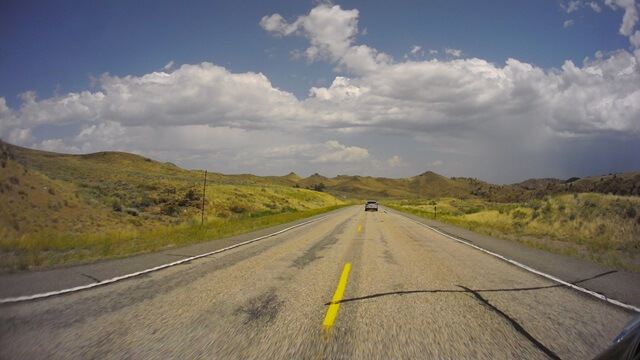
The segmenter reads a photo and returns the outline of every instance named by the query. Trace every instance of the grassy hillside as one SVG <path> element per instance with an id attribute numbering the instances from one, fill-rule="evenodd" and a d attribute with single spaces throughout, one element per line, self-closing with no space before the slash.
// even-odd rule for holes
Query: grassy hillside
<path id="1" fill-rule="evenodd" d="M 580 179 L 532 179 L 515 185 L 494 185 L 474 178 L 448 178 L 429 171 L 410 178 L 396 179 L 341 175 L 331 178 L 316 173 L 304 179 L 293 172 L 284 176 L 226 175 L 209 172 L 204 203 L 205 224 L 200 226 L 204 172 L 185 170 L 174 165 L 127 153 L 105 152 L 83 155 L 68 155 L 32 150 L 0 142 L 0 271 L 83 261 L 126 255 L 226 236 L 299 218 L 343 204 L 348 199 L 359 201 L 369 198 L 393 201 L 392 205 L 407 211 L 430 215 L 435 204 L 445 220 L 483 232 L 490 233 L 558 251 L 571 252 L 603 262 L 620 264 L 626 268 L 637 268 L 638 214 L 640 173 L 613 174 Z M 613 195 L 584 194 L 590 192 Z"/>
<path id="2" fill-rule="evenodd" d="M 207 189 L 204 203 L 205 227 L 200 227 L 204 172 L 184 170 L 173 165 L 126 153 L 106 152 L 84 155 L 66 155 L 27 149 L 3 143 L 1 155 L 0 188 L 0 269 L 4 270 L 62 263 L 93 260 L 102 257 L 123 256 L 133 253 L 189 243 L 238 233 L 310 215 L 318 210 L 343 204 L 343 202 L 326 193 L 297 188 L 282 180 L 262 178 L 251 175 L 237 175 L 207 174 Z"/>
<path id="3" fill-rule="evenodd" d="M 549 182 L 543 187 L 537 189 L 537 193 L 552 194 L 559 194 L 592 192 L 605 194 L 620 195 L 640 196 L 640 172 L 628 172 L 630 173 L 612 174 L 582 178 L 574 178 L 563 181 Z"/>
<path id="4" fill-rule="evenodd" d="M 496 203 L 477 199 L 467 200 L 444 198 L 437 200 L 410 200 L 391 202 L 387 205 L 397 209 L 432 219 L 437 206 L 437 219 L 443 221 L 493 236 L 510 239 L 555 252 L 567 254 L 629 270 L 640 271 L 640 198 L 636 197 L 608 195 L 592 193 L 577 193 L 536 199 L 519 203 Z"/>

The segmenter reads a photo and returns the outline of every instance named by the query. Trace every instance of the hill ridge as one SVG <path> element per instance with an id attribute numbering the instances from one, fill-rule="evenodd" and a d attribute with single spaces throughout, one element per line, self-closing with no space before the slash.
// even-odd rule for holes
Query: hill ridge
<path id="1" fill-rule="evenodd" d="M 483 198 L 491 201 L 506 202 L 524 201 L 549 195 L 577 192 L 593 192 L 640 196 L 640 173 L 636 172 L 602 175 L 580 178 L 571 178 L 565 181 L 553 178 L 534 178 L 510 185 L 497 185 L 473 178 L 454 177 L 450 178 L 430 170 L 426 170 L 417 175 L 405 178 L 391 178 L 341 174 L 334 177 L 328 177 L 316 172 L 304 179 L 293 171 L 283 176 L 258 176 L 250 174 L 228 175 L 217 173 L 211 173 L 212 180 L 225 181 L 237 181 L 253 184 L 271 184 L 307 188 L 317 188 L 322 183 L 326 192 L 347 197 L 366 198 L 374 197 L 383 198 L 459 197 L 464 198 Z M 21 154 L 18 158 L 21 162 L 38 170 L 43 170 L 29 158 L 39 156 L 49 158 L 84 159 L 94 161 L 123 161 L 138 164 L 141 170 L 160 167 L 174 174 L 187 171 L 169 163 L 159 162 L 140 155 L 117 151 L 105 151 L 86 154 L 63 154 L 33 149 L 7 144 Z M 65 174 L 59 174 L 63 179 Z"/>

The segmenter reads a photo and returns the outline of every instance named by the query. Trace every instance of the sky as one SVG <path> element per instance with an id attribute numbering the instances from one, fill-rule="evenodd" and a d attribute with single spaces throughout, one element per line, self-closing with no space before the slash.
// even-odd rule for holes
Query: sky
<path id="1" fill-rule="evenodd" d="M 183 167 L 231 174 L 284 175 L 292 171 L 304 177 L 316 173 L 332 177 L 340 174 L 402 178 L 430 171 L 451 177 L 471 177 L 502 184 L 543 177 L 568 178 L 640 170 L 640 4 L 635 0 L 540 0 L 336 1 L 265 0 L 229 1 L 5 1 L 0 1 L 0 139 L 24 147 L 66 153 L 126 151 Z"/>

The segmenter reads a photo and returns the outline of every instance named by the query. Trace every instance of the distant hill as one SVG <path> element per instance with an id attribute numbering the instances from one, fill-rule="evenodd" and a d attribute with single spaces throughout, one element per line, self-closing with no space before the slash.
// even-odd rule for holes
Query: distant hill
<path id="1" fill-rule="evenodd" d="M 317 173 L 314 174 L 306 178 L 298 180 L 297 183 L 298 184 L 303 187 L 309 187 L 322 183 L 326 186 L 332 186 L 334 185 L 334 181 L 328 178 Z"/>
<path id="2" fill-rule="evenodd" d="M 513 185 L 515 186 L 519 186 L 529 190 L 533 190 L 545 188 L 551 184 L 552 185 L 563 183 L 564 181 L 558 179 L 552 178 L 542 178 L 540 179 L 529 179 L 519 183 Z"/>
<path id="3" fill-rule="evenodd" d="M 363 199 L 367 198 L 394 199 L 431 198 L 454 197 L 463 199 L 472 198 L 478 198 L 498 202 L 517 202 L 552 195 L 581 192 L 593 192 L 606 194 L 640 196 L 640 173 L 635 172 L 562 180 L 550 178 L 531 179 L 512 185 L 495 185 L 477 179 L 457 177 L 448 178 L 431 171 L 427 171 L 415 177 L 396 179 L 343 175 L 329 178 L 316 173 L 309 177 L 294 182 L 299 186 L 309 188 L 321 183 L 326 186 L 325 191 L 336 195 Z"/>
<path id="4" fill-rule="evenodd" d="M 622 173 L 588 177 L 571 181 L 567 181 L 549 186 L 546 190 L 553 193 L 576 192 L 593 192 L 606 194 L 640 196 L 640 172 L 629 172 L 627 173 Z"/>
<path id="5" fill-rule="evenodd" d="M 518 201 L 529 197 L 530 191 L 521 187 L 493 185 L 476 179 L 466 178 L 448 178 L 433 172 L 428 171 L 414 177 L 397 179 L 343 175 L 339 175 L 333 178 L 328 178 L 319 174 L 314 174 L 307 178 L 297 181 L 298 186 L 310 188 L 321 183 L 326 186 L 326 191 L 334 195 L 363 199 L 367 198 L 382 199 L 403 199 L 426 198 L 455 197 L 464 199 L 469 198 L 482 198 L 501 202 Z"/>

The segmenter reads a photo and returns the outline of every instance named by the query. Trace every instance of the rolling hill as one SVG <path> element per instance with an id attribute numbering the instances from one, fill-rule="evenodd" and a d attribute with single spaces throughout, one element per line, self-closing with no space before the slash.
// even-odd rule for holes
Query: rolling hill
<path id="1" fill-rule="evenodd" d="M 462 199 L 470 202 L 487 201 L 501 207 L 500 203 L 526 203 L 549 196 L 583 192 L 636 196 L 640 195 L 640 173 L 611 174 L 578 179 L 531 179 L 515 185 L 495 185 L 473 178 L 449 178 L 430 171 L 412 177 L 396 179 L 365 176 L 340 175 L 330 178 L 316 173 L 304 179 L 293 172 L 283 176 L 227 175 L 208 172 L 206 194 L 202 199 L 204 171 L 182 169 L 175 165 L 124 152 L 103 152 L 81 155 L 69 155 L 29 149 L 0 142 L 0 271 L 98 260 L 105 257 L 123 256 L 227 236 L 297 219 L 343 204 L 345 200 L 359 202 L 368 198 L 384 201 L 405 200 L 431 203 L 439 199 Z M 201 207 L 204 202 L 205 222 L 201 225 Z"/>
<path id="2" fill-rule="evenodd" d="M 204 171 L 184 170 L 171 163 L 164 163 L 133 154 L 118 152 L 104 152 L 82 155 L 70 155 L 27 149 L 2 142 L 2 171 L 0 175 L 0 223 L 3 236 L 19 236 L 27 232 L 48 233 L 93 231 L 117 226 L 151 228 L 160 224 L 179 223 L 197 217 L 200 212 Z M 449 178 L 430 171 L 412 177 L 396 179 L 362 176 L 341 175 L 329 178 L 316 173 L 304 179 L 293 172 L 283 176 L 262 177 L 249 174 L 231 175 L 209 172 L 205 208 L 208 217 L 223 218 L 231 216 L 306 210 L 338 203 L 334 197 L 358 199 L 408 199 L 441 198 L 480 199 L 496 202 L 518 202 L 546 196 L 582 192 L 638 196 L 640 192 L 640 173 L 612 174 L 564 181 L 557 179 L 531 179 L 514 185 L 495 185 L 473 178 Z"/>
<path id="3" fill-rule="evenodd" d="M 640 196 L 640 173 L 634 172 L 596 176 L 579 179 L 575 178 L 564 180 L 546 178 L 540 179 L 531 179 L 514 185 L 495 185 L 473 178 L 454 177 L 449 178 L 430 171 L 413 177 L 396 179 L 372 177 L 341 175 L 332 178 L 328 178 L 319 174 L 314 174 L 309 177 L 292 182 L 302 187 L 311 188 L 321 183 L 325 185 L 325 191 L 340 196 L 361 199 L 371 198 L 382 199 L 405 199 L 453 197 L 463 199 L 480 199 L 496 202 L 512 202 L 527 201 L 531 199 L 564 194 L 589 192 L 618 195 Z"/>

